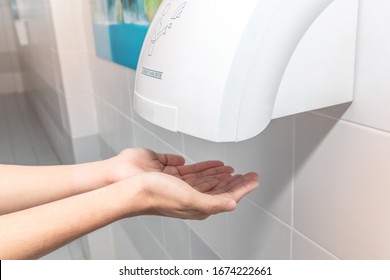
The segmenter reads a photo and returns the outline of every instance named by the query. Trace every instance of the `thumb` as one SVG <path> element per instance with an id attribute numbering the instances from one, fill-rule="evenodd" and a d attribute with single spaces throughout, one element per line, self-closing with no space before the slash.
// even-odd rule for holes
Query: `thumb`
<path id="1" fill-rule="evenodd" d="M 229 198 L 218 196 L 208 195 L 204 194 L 203 200 L 202 209 L 204 213 L 210 215 L 214 215 L 219 213 L 232 211 L 236 208 L 237 204 L 235 200 L 231 198 Z"/>

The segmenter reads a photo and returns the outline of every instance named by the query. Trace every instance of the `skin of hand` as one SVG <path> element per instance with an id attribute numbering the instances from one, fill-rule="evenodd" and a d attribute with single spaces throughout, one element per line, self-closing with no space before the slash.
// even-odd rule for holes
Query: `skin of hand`
<path id="1" fill-rule="evenodd" d="M 142 148 L 137 148 L 133 149 L 127 149 L 123 151 L 118 155 L 106 161 L 107 168 L 106 177 L 108 185 L 140 173 L 149 172 L 160 172 L 184 179 L 188 178 L 190 173 L 197 173 L 197 176 L 205 175 L 202 172 L 209 169 L 213 169 L 206 172 L 206 175 L 217 173 L 220 174 L 229 174 L 233 172 L 233 168 L 224 165 L 224 163 L 219 161 L 207 161 L 188 166 L 184 166 L 185 161 L 183 157 L 176 155 L 164 154 L 160 154 L 150 150 Z M 188 177 L 181 178 L 186 175 Z"/>
<path id="2" fill-rule="evenodd" d="M 39 194 L 26 200 L 38 199 L 21 210 L 0 216 L 0 255 L 0 259 L 24 259 L 37 258 L 50 252 L 71 241 L 120 219 L 141 215 L 156 215 L 188 219 L 204 219 L 213 214 L 234 210 L 241 198 L 258 186 L 258 176 L 255 172 L 242 175 L 232 175 L 234 169 L 218 161 L 208 161 L 186 166 L 181 156 L 159 154 L 145 149 L 129 149 L 108 160 L 80 165 L 48 168 L 44 167 L 15 167 L 10 166 L 0 169 L 0 177 L 7 179 L 7 174 L 13 173 L 12 178 L 1 182 L 0 187 L 5 190 L 0 198 L 7 198 L 7 186 L 11 187 L 16 183 L 21 187 L 27 184 L 30 189 L 29 193 L 34 193 L 42 183 Z M 59 192 L 54 190 L 50 197 L 46 195 L 45 188 L 55 189 L 57 184 L 67 190 Z M 36 175 L 38 171 L 40 176 L 35 180 L 21 175 Z M 8 202 L 12 206 L 11 198 L 17 196 L 17 191 L 8 196 Z"/>
<path id="3" fill-rule="evenodd" d="M 221 173 L 206 175 L 200 175 L 208 172 L 193 173 L 188 170 L 187 174 L 181 176 L 181 178 L 169 175 L 159 172 L 155 172 L 140 174 L 120 182 L 122 184 L 135 185 L 142 186 L 138 200 L 141 204 L 139 212 L 142 215 L 155 215 L 186 219 L 194 219 L 201 220 L 218 213 L 232 211 L 236 208 L 237 203 L 247 194 L 255 189 L 258 185 L 258 175 L 255 173 L 250 173 L 243 175 L 237 175 L 233 176 Z"/>
<path id="4" fill-rule="evenodd" d="M 187 174 L 189 170 L 199 173 L 199 177 L 204 171 L 206 175 L 215 173 L 228 175 L 234 171 L 231 167 L 226 167 L 221 161 L 209 161 L 187 166 L 184 166 L 184 160 L 181 156 L 173 155 L 159 154 L 147 149 L 139 148 L 125 150 L 118 155 L 106 160 L 99 161 L 81 164 L 54 166 L 22 166 L 0 165 L 0 215 L 14 212 L 98 189 L 138 174 L 148 172 L 161 172 L 181 178 L 191 180 Z M 182 174 L 187 176 L 182 178 Z"/>
<path id="5" fill-rule="evenodd" d="M 258 175 L 254 173 L 232 176 L 234 169 L 220 161 L 207 161 L 189 165 L 184 165 L 185 161 L 183 157 L 177 155 L 161 154 L 142 148 L 124 150 L 118 155 L 108 160 L 112 168 L 108 173 L 108 182 L 113 183 L 118 182 L 136 175 L 131 181 L 138 180 L 144 187 L 143 192 L 143 205 L 150 205 L 143 210 L 142 214 L 168 216 L 187 219 L 204 219 L 210 215 L 233 210 L 241 198 L 256 188 L 258 184 Z M 148 176 L 139 176 L 146 173 Z M 164 181 L 166 186 L 162 187 Z"/>

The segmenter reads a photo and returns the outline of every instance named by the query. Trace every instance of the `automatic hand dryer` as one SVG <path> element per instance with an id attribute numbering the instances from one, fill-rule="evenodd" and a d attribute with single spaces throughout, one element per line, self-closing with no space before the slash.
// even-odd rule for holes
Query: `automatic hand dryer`
<path id="1" fill-rule="evenodd" d="M 144 42 L 136 74 L 134 101 L 135 111 L 150 122 L 170 130 L 217 142 L 241 141 L 252 137 L 263 131 L 272 119 L 284 116 L 352 101 L 353 93 L 358 0 L 247 0 L 243 1 L 227 0 L 164 0 L 151 24 Z"/>

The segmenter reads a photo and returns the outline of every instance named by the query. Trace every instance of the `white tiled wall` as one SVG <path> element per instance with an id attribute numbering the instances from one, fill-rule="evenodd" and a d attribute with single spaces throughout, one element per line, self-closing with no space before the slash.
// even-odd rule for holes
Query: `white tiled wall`
<path id="1" fill-rule="evenodd" d="M 390 83 L 389 75 L 390 55 L 390 20 L 387 16 L 390 12 L 389 2 L 385 0 L 361 0 L 356 79 L 355 100 L 351 106 L 340 106 L 276 120 L 259 136 L 241 143 L 217 144 L 164 130 L 142 120 L 132 110 L 130 98 L 134 82 L 134 72 L 95 57 L 92 43 L 89 56 L 97 105 L 98 123 L 103 155 L 109 156 L 129 145 L 144 146 L 163 152 L 174 152 L 183 154 L 191 162 L 213 158 L 222 160 L 234 166 L 237 172 L 256 171 L 260 173 L 260 188 L 243 200 L 235 212 L 212 217 L 205 221 L 180 221 L 171 219 L 143 217 L 133 220 L 124 220 L 120 224 L 142 258 L 191 258 L 322 259 L 360 259 L 390 258 L 389 236 L 390 224 L 387 217 L 390 212 L 390 180 L 388 174 L 390 163 Z M 88 18 L 88 1 L 84 1 L 85 17 Z M 87 38 L 91 38 L 91 28 L 86 24 Z"/>
<path id="2" fill-rule="evenodd" d="M 18 46 L 18 56 L 25 89 L 25 93 L 37 114 L 50 141 L 62 163 L 82 162 L 100 159 L 97 132 L 97 122 L 95 100 L 93 93 L 87 50 L 86 40 L 84 34 L 81 1 L 43 0 L 18 2 L 23 4 L 20 15 L 26 21 L 29 43 L 25 46 Z M 80 246 L 85 240 L 76 240 L 69 248 L 76 258 L 84 257 L 85 252 L 82 251 Z"/>
<path id="3" fill-rule="evenodd" d="M 94 51 L 89 0 L 38 0 L 30 8 L 32 29 L 42 26 L 50 26 L 46 36 L 33 36 L 34 46 L 20 50 L 27 88 L 37 96 L 45 124 L 73 136 L 87 137 L 98 131 L 101 156 L 109 157 L 126 147 L 143 146 L 162 152 L 181 153 L 191 162 L 213 158 L 222 160 L 235 167 L 237 172 L 257 171 L 260 175 L 260 188 L 241 201 L 236 212 L 216 216 L 204 221 L 185 221 L 156 217 L 142 217 L 123 220 L 112 227 L 113 244 L 117 258 L 174 259 L 201 258 L 252 259 L 390 259 L 389 235 L 390 191 L 389 167 L 390 163 L 390 83 L 389 74 L 390 50 L 390 5 L 388 0 L 361 0 L 354 102 L 349 106 L 344 105 L 272 121 L 269 127 L 257 137 L 240 143 L 218 144 L 163 130 L 137 116 L 132 109 L 132 91 L 134 84 L 134 71 L 97 58 Z M 52 21 L 49 11 L 58 16 Z M 69 41 L 69 33 L 75 28 L 75 32 Z M 53 35 L 53 25 L 59 34 Z M 114 257 L 110 250 L 106 257 Z M 85 82 L 75 79 L 85 77 Z M 86 118 L 88 124 L 82 122 Z"/>
<path id="4" fill-rule="evenodd" d="M 87 41 L 84 34 L 82 11 L 80 1 L 73 0 L 69 1 L 55 0 L 40 0 L 36 1 L 24 1 L 22 16 L 27 21 L 29 44 L 19 48 L 19 55 L 22 66 L 24 82 L 27 94 L 39 116 L 52 143 L 62 162 L 66 163 L 79 162 L 98 159 L 97 122 L 88 57 L 87 50 Z"/>
<path id="5" fill-rule="evenodd" d="M 23 91 L 20 72 L 19 68 L 19 64 L 17 56 L 17 39 L 15 34 L 14 29 L 13 23 L 8 1 L 0 1 L 0 94 L 4 94 L 17 92 L 21 92 Z"/>

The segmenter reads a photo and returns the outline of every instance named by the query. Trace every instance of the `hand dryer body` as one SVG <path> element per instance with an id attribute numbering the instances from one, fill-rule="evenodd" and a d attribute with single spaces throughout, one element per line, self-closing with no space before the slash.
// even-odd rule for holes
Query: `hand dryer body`
<path id="1" fill-rule="evenodd" d="M 135 111 L 150 122 L 173 131 L 178 131 L 215 142 L 234 142 L 248 139 L 263 131 L 272 119 L 284 116 L 352 101 L 353 93 L 358 0 L 248 0 L 239 2 L 231 0 L 164 0 L 161 5 L 147 33 L 137 68 L 134 98 Z"/>

